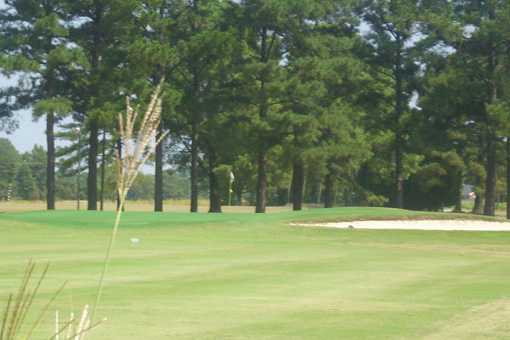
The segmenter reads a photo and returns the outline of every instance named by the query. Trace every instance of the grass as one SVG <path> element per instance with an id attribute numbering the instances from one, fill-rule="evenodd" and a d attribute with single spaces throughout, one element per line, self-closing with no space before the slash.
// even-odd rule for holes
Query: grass
<path id="1" fill-rule="evenodd" d="M 496 202 L 496 207 L 495 212 L 496 216 L 498 216 L 504 218 L 506 217 L 506 202 Z M 472 210 L 474 206 L 474 200 L 463 200 L 462 203 L 462 209 L 467 212 L 473 211 Z"/>
<path id="2" fill-rule="evenodd" d="M 290 221 L 347 220 L 366 218 L 434 218 L 450 216 L 377 208 L 340 208 L 336 209 L 312 209 L 297 213 L 285 211 L 262 215 L 237 213 L 207 214 L 127 212 L 124 216 L 97 317 L 107 316 L 109 320 L 91 335 L 91 339 L 365 339 L 426 338 L 439 339 L 506 338 L 510 337 L 510 234 L 497 232 L 375 231 L 290 227 Z M 31 257 L 39 261 L 50 261 L 52 266 L 41 289 L 41 300 L 45 301 L 63 281 L 69 280 L 68 287 L 56 302 L 55 308 L 65 313 L 93 300 L 114 213 L 59 211 L 51 212 L 0 213 L 0 297 L 2 301 L 20 280 L 22 265 Z M 51 314 L 39 334 L 51 334 L 53 322 Z M 140 244 L 132 245 L 129 238 L 140 238 Z"/>

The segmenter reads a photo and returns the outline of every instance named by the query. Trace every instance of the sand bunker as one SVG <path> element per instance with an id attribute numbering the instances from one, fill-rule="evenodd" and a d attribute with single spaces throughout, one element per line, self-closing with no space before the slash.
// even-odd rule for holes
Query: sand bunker
<path id="1" fill-rule="evenodd" d="M 321 227 L 347 229 L 366 229 L 389 230 L 427 230 L 450 231 L 510 231 L 510 222 L 483 221 L 479 220 L 367 220 L 365 221 L 337 222 L 319 223 L 306 223 L 292 224 L 296 226 L 313 227 Z"/>

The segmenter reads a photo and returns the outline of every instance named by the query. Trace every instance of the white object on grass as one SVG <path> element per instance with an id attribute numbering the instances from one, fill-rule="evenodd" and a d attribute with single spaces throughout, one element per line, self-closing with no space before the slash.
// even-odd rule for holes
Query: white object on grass
<path id="1" fill-rule="evenodd" d="M 138 238 L 130 238 L 131 244 L 134 245 L 138 245 L 140 243 L 140 239 Z"/>

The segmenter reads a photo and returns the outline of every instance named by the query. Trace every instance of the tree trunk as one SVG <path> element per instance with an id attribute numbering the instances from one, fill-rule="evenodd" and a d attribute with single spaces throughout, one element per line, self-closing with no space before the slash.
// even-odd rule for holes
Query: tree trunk
<path id="1" fill-rule="evenodd" d="M 317 182 L 317 187 L 316 200 L 316 204 L 320 204 L 321 203 L 322 189 L 322 184 L 320 180 L 318 181 Z"/>
<path id="2" fill-rule="evenodd" d="M 402 209 L 404 205 L 403 190 L 403 171 L 402 154 L 401 147 L 400 134 L 398 134 L 397 139 L 397 144 L 395 148 L 395 190 L 394 207 L 397 208 Z"/>
<path id="3" fill-rule="evenodd" d="M 484 215 L 495 216 L 497 171 L 496 146 L 496 135 L 490 131 L 490 127 L 488 127 L 487 140 L 486 178 Z M 497 73 L 498 53 L 496 49 L 494 33 L 489 33 L 489 51 L 487 68 L 490 78 L 488 82 L 488 88 L 489 104 L 496 102 L 498 98 L 497 87 Z M 494 22 L 496 18 L 495 8 L 489 4 L 489 18 Z"/>
<path id="4" fill-rule="evenodd" d="M 164 196 L 163 189 L 163 142 L 156 144 L 155 157 L 155 180 L 154 203 L 154 212 L 163 212 L 163 194 Z M 159 140 L 163 134 L 163 128 L 161 123 L 158 128 L 158 132 L 156 136 L 156 140 Z"/>
<path id="5" fill-rule="evenodd" d="M 324 207 L 327 208 L 332 208 L 334 205 L 334 198 L 335 194 L 334 183 L 334 177 L 331 171 L 328 171 L 328 173 L 325 177 L 324 184 Z"/>
<path id="6" fill-rule="evenodd" d="M 91 120 L 89 128 L 90 131 L 89 138 L 88 170 L 87 189 L 88 210 L 97 210 L 97 166 L 98 144 L 98 128 L 96 120 Z"/>
<path id="7" fill-rule="evenodd" d="M 302 160 L 298 160 L 293 163 L 292 186 L 291 197 L 293 205 L 293 210 L 296 211 L 302 210 L 304 183 L 305 178 L 304 173 L 304 166 Z"/>
<path id="8" fill-rule="evenodd" d="M 353 203 L 352 196 L 352 192 L 351 190 L 346 188 L 345 190 L 344 188 L 343 194 L 344 202 L 344 206 L 351 206 Z"/>
<path id="9" fill-rule="evenodd" d="M 118 156 L 121 160 L 122 158 L 122 143 L 121 139 L 117 139 L 116 145 L 117 151 L 117 158 Z M 118 211 L 120 208 L 121 207 L 120 196 L 117 190 L 116 191 L 116 210 Z"/>
<path id="10" fill-rule="evenodd" d="M 266 142 L 265 137 L 259 135 L 259 148 L 257 156 L 257 175 L 256 202 L 255 213 L 266 213 L 267 195 L 267 167 Z M 266 77 L 267 77 L 265 69 L 259 74 L 260 78 L 260 87 L 258 93 L 259 100 L 258 104 L 259 112 L 259 118 L 264 122 L 267 118 L 269 108 L 268 101 L 268 95 L 266 87 Z M 267 64 L 269 60 L 271 52 L 272 44 L 268 44 L 268 38 L 269 30 L 267 27 L 263 27 L 261 31 L 260 56 L 260 63 Z"/>
<path id="11" fill-rule="evenodd" d="M 97 79 L 90 82 L 89 94 L 90 98 L 88 98 L 92 104 L 88 107 L 88 111 L 90 111 L 97 108 L 98 103 L 94 100 L 89 99 L 97 99 L 99 95 L 98 91 L 99 89 L 97 81 L 100 81 L 98 71 L 101 58 L 100 51 L 100 34 L 101 30 L 100 28 L 103 15 L 102 9 L 98 2 L 94 2 L 95 5 L 93 9 L 94 14 L 93 29 L 91 30 L 93 43 L 90 51 L 91 79 Z M 87 210 L 97 210 L 97 167 L 98 145 L 98 122 L 89 116 L 90 121 L 89 126 L 89 140 L 88 165 L 87 188 Z"/>
<path id="12" fill-rule="evenodd" d="M 214 171 L 216 163 L 215 155 L 213 151 L 209 150 L 208 161 L 209 192 L 209 202 L 210 204 L 209 209 L 209 213 L 222 213 L 221 200 L 221 196 L 219 190 L 217 177 Z"/>
<path id="13" fill-rule="evenodd" d="M 104 198 L 105 176 L 106 154 L 106 131 L 107 130 L 103 129 L 102 138 L 102 143 L 101 141 L 102 146 L 101 155 L 101 172 L 100 177 L 101 175 L 100 190 L 100 211 L 104 211 Z"/>
<path id="14" fill-rule="evenodd" d="M 403 153 L 402 148 L 403 140 L 400 127 L 400 119 L 402 115 L 404 107 L 402 72 L 402 43 L 400 37 L 397 37 L 397 42 L 399 45 L 396 55 L 395 70 L 395 132 L 395 182 L 394 207 L 402 209 L 404 205 L 403 182 Z"/>
<path id="15" fill-rule="evenodd" d="M 474 193 L 476 194 L 476 195 L 473 208 L 472 211 L 473 214 L 478 214 L 478 215 L 482 214 L 483 210 L 483 202 L 484 202 L 481 191 L 478 191 Z"/>
<path id="16" fill-rule="evenodd" d="M 453 211 L 457 213 L 461 213 L 462 211 L 462 203 L 463 183 L 463 174 L 462 170 L 458 172 L 458 176 L 456 186 L 457 186 L 456 191 L 456 195 L 455 206 Z"/>
<path id="17" fill-rule="evenodd" d="M 476 196 L 475 197 L 474 205 L 472 211 L 473 214 L 481 215 L 483 212 L 483 206 L 484 200 L 482 187 L 483 179 L 480 175 L 475 178 L 475 186 L 474 191 Z M 484 161 L 484 156 L 483 145 L 485 144 L 482 134 L 479 135 L 478 146 L 479 152 L 477 156 L 477 162 L 480 164 L 484 164 L 485 160 Z"/>
<path id="18" fill-rule="evenodd" d="M 486 178 L 485 189 L 485 196 L 484 215 L 491 216 L 495 216 L 496 192 L 497 169 L 496 158 L 496 149 L 495 140 L 493 137 L 489 136 L 487 148 Z"/>
<path id="19" fill-rule="evenodd" d="M 306 179 L 304 187 L 303 202 L 304 203 L 310 203 L 314 204 L 317 203 L 318 198 L 320 191 L 320 178 L 317 178 L 315 173 L 308 171 L 309 172 L 305 172 L 305 177 Z M 320 201 L 320 196 L 319 199 Z"/>
<path id="20" fill-rule="evenodd" d="M 46 180 L 47 190 L 47 198 L 46 196 L 48 210 L 55 210 L 55 147 L 54 124 L 54 115 L 52 111 L 47 114 L 46 130 L 47 146 L 47 176 Z"/>
<path id="21" fill-rule="evenodd" d="M 197 131 L 196 123 L 193 123 L 192 127 L 191 142 L 191 164 L 190 183 L 191 187 L 190 208 L 190 212 L 195 213 L 193 212 L 198 212 L 198 154 L 197 135 Z"/>
<path id="22" fill-rule="evenodd" d="M 236 193 L 236 201 L 238 206 L 242 206 L 242 188 L 238 187 L 240 188 L 237 188 Z"/>
<path id="23" fill-rule="evenodd" d="M 263 151 L 259 151 L 257 158 L 257 166 L 258 170 L 257 177 L 256 202 L 256 208 L 255 213 L 266 213 L 267 191 L 267 177 L 266 170 L 267 162 L 265 153 Z"/>
<path id="24" fill-rule="evenodd" d="M 288 204 L 294 204 L 294 183 L 295 179 L 294 178 L 295 174 L 294 169 L 294 163 L 293 165 L 292 176 L 288 189 Z"/>
<path id="25" fill-rule="evenodd" d="M 507 161 L 506 167 L 507 165 L 506 174 L 507 189 L 506 202 L 506 215 L 507 219 L 510 219 L 510 137 L 507 137 L 506 146 L 506 163 Z"/>

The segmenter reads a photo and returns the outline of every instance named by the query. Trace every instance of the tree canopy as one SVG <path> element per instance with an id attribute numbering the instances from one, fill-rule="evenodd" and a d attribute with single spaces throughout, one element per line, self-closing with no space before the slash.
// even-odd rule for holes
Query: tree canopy
<path id="1" fill-rule="evenodd" d="M 14 111 L 31 108 L 34 117 L 46 117 L 47 151 L 44 176 L 34 175 L 42 172 L 43 150 L 39 148 L 3 166 L 2 191 L 17 182 L 17 195 L 22 198 L 40 198 L 45 191 L 49 210 L 54 208 L 55 194 L 66 180 L 81 173 L 86 180 L 88 209 L 95 210 L 105 197 L 114 199 L 111 184 L 112 157 L 124 148 L 116 133 L 117 117 L 127 95 L 139 106 L 147 105 L 148 95 L 163 78 L 163 112 L 159 135 L 168 132 L 168 139 L 157 148 L 154 160 L 155 176 L 144 175 L 129 197 L 154 197 L 154 211 L 163 211 L 163 199 L 176 196 L 173 190 L 189 195 L 191 213 L 197 211 L 200 196 L 209 198 L 209 212 L 221 212 L 223 204 L 251 204 L 262 214 L 268 205 L 290 204 L 298 211 L 304 204 L 343 205 L 381 205 L 403 208 L 438 210 L 451 206 L 460 211 L 466 187 L 477 193 L 473 211 L 494 216 L 497 204 L 510 196 L 510 41 L 510 4 L 506 1 L 428 1 L 274 0 L 94 0 L 87 1 L 53 0 L 44 1 L 6 0 L 0 19 L 0 72 L 13 80 L 0 91 L 0 129 L 15 129 Z M 56 149 L 55 139 L 66 140 L 66 146 Z M 189 180 L 186 191 L 183 187 L 183 177 Z M 6 159 L 16 158 L 5 151 Z"/>

